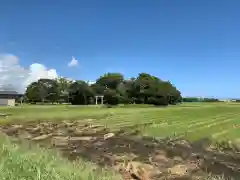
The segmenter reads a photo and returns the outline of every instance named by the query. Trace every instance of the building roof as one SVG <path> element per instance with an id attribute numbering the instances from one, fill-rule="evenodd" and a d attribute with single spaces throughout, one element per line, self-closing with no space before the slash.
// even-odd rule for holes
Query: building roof
<path id="1" fill-rule="evenodd" d="M 22 95 L 18 93 L 19 92 L 13 91 L 0 91 L 0 95 Z"/>

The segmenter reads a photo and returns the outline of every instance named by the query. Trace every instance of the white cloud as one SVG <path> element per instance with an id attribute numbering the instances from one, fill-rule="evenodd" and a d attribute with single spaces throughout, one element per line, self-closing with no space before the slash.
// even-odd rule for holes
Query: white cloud
<path id="1" fill-rule="evenodd" d="M 39 80 L 37 79 L 43 78 L 54 79 L 58 77 L 58 75 L 55 69 L 47 69 L 43 64 L 35 63 L 30 65 L 29 68 L 25 68 L 20 65 L 18 57 L 10 54 L 4 54 L 0 55 L 0 87 L 3 88 L 10 87 L 15 90 L 21 93 L 23 93 L 28 85 L 33 82 Z"/>
<path id="2" fill-rule="evenodd" d="M 69 67 L 74 67 L 78 65 L 78 60 L 74 59 L 76 58 L 72 56 L 72 59 L 68 64 Z"/>
<path id="3" fill-rule="evenodd" d="M 97 83 L 96 82 L 96 81 L 85 81 L 90 85 Z"/>

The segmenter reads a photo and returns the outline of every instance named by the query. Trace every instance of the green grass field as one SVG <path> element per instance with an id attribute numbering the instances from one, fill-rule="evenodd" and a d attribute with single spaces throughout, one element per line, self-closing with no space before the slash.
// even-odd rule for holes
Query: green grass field
<path id="1" fill-rule="evenodd" d="M 97 124 L 103 124 L 113 130 L 118 130 L 127 126 L 137 125 L 152 122 L 147 126 L 140 126 L 139 129 L 142 135 L 158 137 L 174 136 L 181 137 L 185 136 L 188 140 L 196 140 L 205 137 L 209 137 L 216 141 L 223 140 L 234 140 L 240 137 L 239 127 L 240 117 L 240 105 L 232 103 L 186 103 L 181 105 L 168 107 L 167 108 L 146 106 L 126 106 L 111 108 L 104 108 L 93 106 L 70 106 L 64 105 L 54 106 L 50 105 L 40 106 L 27 105 L 10 108 L 4 107 L 0 107 L 0 113 L 5 113 L 9 114 L 9 118 L 0 118 L 1 123 L 11 122 L 16 123 L 29 121 L 46 120 L 56 121 L 63 120 L 74 120 L 91 121 Z M 52 155 L 52 153 L 38 148 L 29 150 L 27 148 L 13 145 L 4 136 L 1 141 L 0 156 L 0 176 L 2 180 L 13 179 L 29 179 L 37 180 L 54 179 L 121 179 L 108 172 L 92 173 L 91 169 L 93 166 L 86 162 L 81 160 L 74 165 L 67 162 L 62 164 L 63 161 L 59 155 Z M 81 167 L 88 167 L 80 171 Z M 21 172 L 17 170 L 21 166 Z"/>
<path id="2" fill-rule="evenodd" d="M 127 126 L 131 126 L 137 124 L 142 124 L 152 122 L 153 124 L 140 129 L 143 135 L 152 136 L 186 136 L 187 139 L 194 140 L 205 137 L 211 137 L 216 140 L 235 139 L 239 137 L 240 133 L 238 128 L 240 119 L 240 105 L 231 103 L 187 103 L 182 105 L 165 108 L 160 108 L 144 106 L 132 106 L 113 108 L 103 108 L 92 106 L 68 106 L 64 105 L 60 106 L 53 106 L 49 105 L 43 106 L 28 106 L 28 105 L 20 107 L 8 108 L 4 107 L 0 108 L 0 112 L 12 114 L 6 119 L 1 119 L 2 122 L 14 121 L 17 122 L 21 121 L 44 120 L 82 120 L 91 119 L 96 123 L 105 125 L 113 129 L 118 129 Z"/>
<path id="3" fill-rule="evenodd" d="M 19 146 L 11 143 L 8 138 L 2 135 L 0 142 L 0 179 L 3 180 L 66 180 L 120 180 L 120 176 L 113 173 L 113 172 L 98 168 L 97 166 L 88 162 L 81 160 L 77 161 L 73 163 L 68 161 L 55 152 L 36 147 L 32 147 L 30 150 L 28 146 L 23 145 Z"/>

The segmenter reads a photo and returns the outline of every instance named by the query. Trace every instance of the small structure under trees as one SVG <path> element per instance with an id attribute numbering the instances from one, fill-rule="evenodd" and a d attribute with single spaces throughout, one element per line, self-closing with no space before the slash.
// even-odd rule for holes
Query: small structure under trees
<path id="1" fill-rule="evenodd" d="M 103 102 L 104 96 L 102 95 L 96 95 L 95 98 L 95 102 L 97 106 L 98 104 L 98 99 L 101 98 L 101 103 L 103 106 Z"/>

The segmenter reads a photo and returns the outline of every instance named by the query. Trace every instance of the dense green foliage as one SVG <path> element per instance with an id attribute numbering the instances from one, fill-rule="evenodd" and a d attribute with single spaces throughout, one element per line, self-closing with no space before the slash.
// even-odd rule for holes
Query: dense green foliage
<path id="1" fill-rule="evenodd" d="M 69 102 L 73 104 L 78 105 L 94 104 L 96 95 L 104 95 L 104 103 L 107 104 L 116 105 L 120 103 L 123 104 L 148 104 L 161 105 L 176 104 L 182 101 L 181 93 L 171 82 L 167 81 L 163 81 L 156 77 L 146 73 L 140 73 L 137 78 L 132 78 L 128 80 L 124 79 L 123 75 L 119 73 L 107 73 L 97 79 L 95 83 L 91 85 L 84 81 L 78 80 L 74 82 L 62 78 L 55 80 L 41 79 L 36 82 L 31 83 L 27 88 L 26 93 L 26 100 L 31 103 L 43 102 L 59 102 L 57 103 L 65 102 Z"/>
<path id="2" fill-rule="evenodd" d="M 219 99 L 215 98 L 204 98 L 190 97 L 185 97 L 181 99 L 183 100 L 181 101 L 186 102 L 219 102 Z"/>

